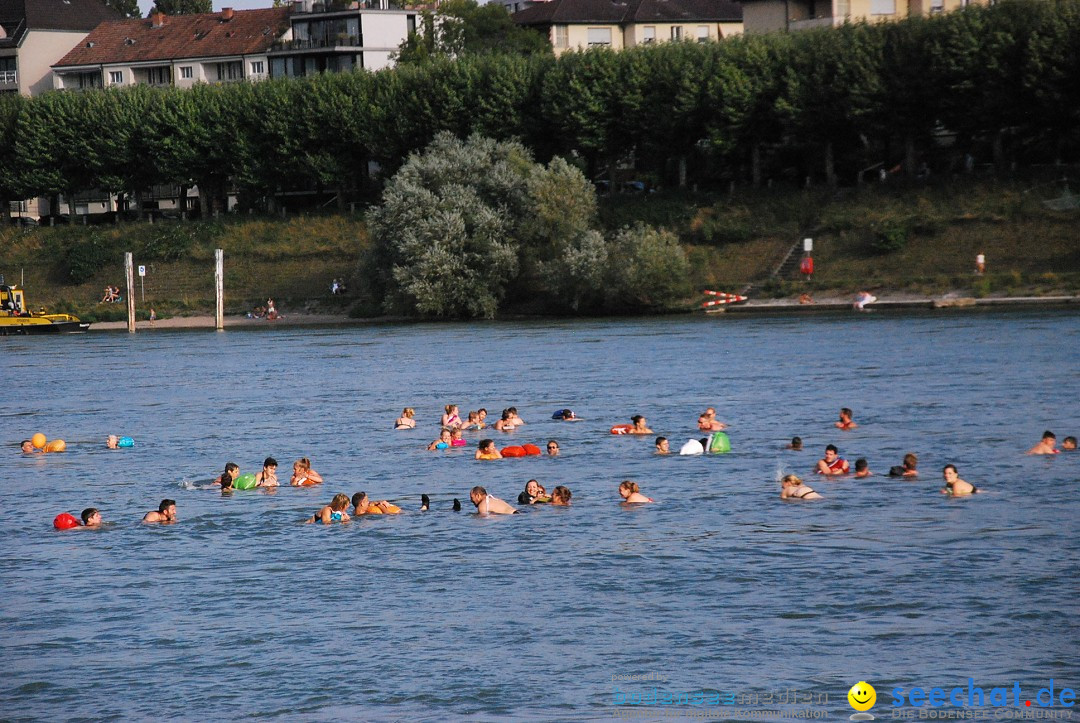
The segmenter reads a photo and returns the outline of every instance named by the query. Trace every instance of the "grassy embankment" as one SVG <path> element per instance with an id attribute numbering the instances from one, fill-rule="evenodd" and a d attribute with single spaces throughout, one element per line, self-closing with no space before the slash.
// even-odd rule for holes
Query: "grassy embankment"
<path id="1" fill-rule="evenodd" d="M 1080 211 L 1048 211 L 1037 196 L 1018 186 L 988 183 L 902 190 L 877 188 L 840 194 L 817 191 L 769 191 L 723 196 L 679 193 L 601 198 L 601 220 L 608 229 L 639 221 L 671 228 L 684 240 L 691 262 L 693 287 L 735 291 L 754 281 L 756 298 L 793 296 L 805 290 L 818 295 L 846 295 L 865 287 L 882 294 L 1041 295 L 1080 292 Z M 146 264 L 145 303 L 139 302 L 141 319 L 153 305 L 160 316 L 209 313 L 213 310 L 213 248 L 225 249 L 226 313 L 241 313 L 272 296 L 282 311 L 347 312 L 355 303 L 359 262 L 369 243 L 362 218 L 336 215 L 279 220 L 238 218 L 212 222 L 169 222 L 98 227 L 7 229 L 0 234 L 0 272 L 12 283 L 24 277 L 30 303 L 100 321 L 125 318 L 123 305 L 97 304 L 105 284 L 123 285 L 123 251 L 133 251 L 135 264 Z M 816 271 L 812 281 L 767 278 L 792 243 L 806 235 L 814 238 Z M 347 297 L 330 297 L 328 289 L 333 277 L 345 277 L 352 287 Z M 972 274 L 976 253 L 987 256 L 988 273 L 980 278 Z M 535 309 L 542 305 L 527 302 L 522 308 Z"/>

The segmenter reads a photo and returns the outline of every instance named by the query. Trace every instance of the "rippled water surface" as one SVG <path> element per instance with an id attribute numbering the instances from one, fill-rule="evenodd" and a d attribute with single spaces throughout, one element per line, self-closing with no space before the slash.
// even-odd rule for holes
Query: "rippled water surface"
<path id="1" fill-rule="evenodd" d="M 620 320 L 197 331 L 0 339 L 4 452 L 0 458 L 0 718 L 89 717 L 444 719 L 454 717 L 610 718 L 616 692 L 649 689 L 654 684 L 613 682 L 612 676 L 656 673 L 661 690 L 813 693 L 831 719 L 849 715 L 846 692 L 859 679 L 878 687 L 878 718 L 894 686 L 1009 685 L 1080 685 L 1077 621 L 1080 452 L 1049 458 L 1023 455 L 1047 427 L 1062 437 L 1080 434 L 1080 315 L 1047 311 L 1038 313 Z M 562 457 L 479 462 L 468 451 L 426 452 L 444 403 L 493 411 L 515 404 L 528 424 L 499 443 L 560 441 Z M 614 437 L 606 430 L 639 412 L 676 447 L 695 435 L 695 416 L 711 404 L 730 425 L 731 455 L 657 458 L 651 438 Z M 202 488 L 230 459 L 253 473 L 267 454 L 279 458 L 286 483 L 290 461 L 307 455 L 327 481 L 322 487 L 222 495 Z M 573 489 L 573 505 L 491 520 L 449 510 L 476 483 L 511 501 L 530 477 Z M 327 527 L 299 523 L 336 493 L 360 490 L 396 501 L 407 513 Z M 850 460 L 866 456 L 878 477 L 825 482 L 808 474 L 829 442 Z M 54 532 L 53 515 L 98 506 L 111 525 L 99 531 Z M 815 504 L 779 501 L 779 470 L 800 473 L 827 498 Z M 954 501 L 939 494 L 941 466 L 949 461 L 986 494 Z M 22 456 L 16 444 L 36 431 L 69 442 L 66 454 Z M 137 520 L 166 496 L 177 499 L 181 521 L 172 526 L 143 526 Z M 919 453 L 921 479 L 901 482 L 879 476 L 910 450 Z M 623 509 L 615 488 L 629 477 L 661 504 Z M 391 432 L 392 422 L 406 404 L 418 408 L 418 430 Z M 853 406 L 860 429 L 843 433 L 832 427 L 840 406 Z M 136 449 L 107 451 L 103 443 L 108 432 L 135 436 Z M 560 424 L 549 417 L 568 406 L 586 421 Z M 781 449 L 794 434 L 806 440 L 804 453 Z M 432 495 L 433 510 L 417 513 L 422 491 Z"/>

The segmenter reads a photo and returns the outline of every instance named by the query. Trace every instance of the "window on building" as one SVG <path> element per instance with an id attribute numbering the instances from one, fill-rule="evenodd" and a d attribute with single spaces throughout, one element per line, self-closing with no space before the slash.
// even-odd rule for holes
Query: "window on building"
<path id="1" fill-rule="evenodd" d="M 243 69 L 241 60 L 231 62 L 219 63 L 217 66 L 217 79 L 220 81 L 225 81 L 238 80 L 243 78 Z"/>
<path id="2" fill-rule="evenodd" d="M 894 15 L 896 11 L 896 4 L 895 0 L 871 0 L 871 15 Z"/>
<path id="3" fill-rule="evenodd" d="M 611 28 L 587 28 L 587 42 L 589 47 L 611 46 Z"/>
<path id="4" fill-rule="evenodd" d="M 13 84 L 17 83 L 17 71 L 16 58 L 12 57 L 0 58 L 0 83 Z"/>
<path id="5" fill-rule="evenodd" d="M 264 61 L 252 61 L 250 64 L 250 68 L 251 74 L 257 76 L 261 76 L 265 74 L 265 65 Z"/>
<path id="6" fill-rule="evenodd" d="M 707 42 L 709 39 L 709 30 L 708 26 L 697 26 L 697 38 L 698 42 Z"/>
<path id="7" fill-rule="evenodd" d="M 123 71 L 110 71 L 109 74 L 110 80 L 110 84 L 114 85 L 123 83 Z"/>
<path id="8" fill-rule="evenodd" d="M 555 25 L 555 48 L 566 48 L 569 46 L 568 33 L 568 25 Z"/>
<path id="9" fill-rule="evenodd" d="M 171 84 L 171 78 L 170 67 L 156 67 L 147 69 L 147 83 L 151 85 L 166 85 Z"/>
<path id="10" fill-rule="evenodd" d="M 180 69 L 181 79 L 193 79 L 193 66 L 181 66 Z"/>
<path id="11" fill-rule="evenodd" d="M 931 0 L 929 8 L 930 13 L 940 13 L 944 11 L 944 0 Z"/>
<path id="12" fill-rule="evenodd" d="M 412 34 L 416 32 L 416 15 L 409 15 L 406 17 L 407 25 L 407 33 Z"/>
<path id="13" fill-rule="evenodd" d="M 656 26 L 645 26 L 643 29 L 643 44 L 650 44 L 656 42 Z"/>
<path id="14" fill-rule="evenodd" d="M 682 39 L 683 35 L 683 28 L 680 26 L 673 26 L 670 31 L 670 35 L 672 40 L 677 41 Z"/>

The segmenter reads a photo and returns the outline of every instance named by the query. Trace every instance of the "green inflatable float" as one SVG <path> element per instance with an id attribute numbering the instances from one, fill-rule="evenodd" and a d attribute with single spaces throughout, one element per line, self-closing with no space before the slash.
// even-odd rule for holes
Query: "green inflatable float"
<path id="1" fill-rule="evenodd" d="M 252 489 L 258 486 L 255 477 L 255 473 L 246 473 L 237 477 L 233 484 L 233 488 L 239 490 L 247 490 Z"/>
<path id="2" fill-rule="evenodd" d="M 715 454 L 723 454 L 731 451 L 731 446 L 730 441 L 726 433 L 721 431 L 716 431 L 709 438 L 709 442 L 707 446 L 707 452 Z"/>

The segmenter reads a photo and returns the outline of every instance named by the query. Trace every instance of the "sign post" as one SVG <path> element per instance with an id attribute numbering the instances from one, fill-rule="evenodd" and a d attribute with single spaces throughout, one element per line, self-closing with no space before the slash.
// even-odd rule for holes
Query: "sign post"
<path id="1" fill-rule="evenodd" d="M 138 274 L 140 278 L 141 303 L 145 303 L 145 296 L 144 279 L 146 275 L 146 269 L 145 265 L 138 265 Z"/>

